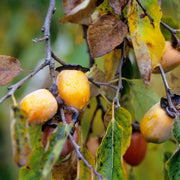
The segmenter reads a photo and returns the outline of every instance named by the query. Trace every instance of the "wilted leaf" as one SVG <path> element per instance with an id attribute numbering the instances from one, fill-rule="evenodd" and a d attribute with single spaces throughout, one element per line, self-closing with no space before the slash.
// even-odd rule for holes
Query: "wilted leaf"
<path id="1" fill-rule="evenodd" d="M 121 13 L 124 7 L 127 5 L 128 1 L 129 0 L 108 0 L 109 4 L 114 10 L 115 13 L 119 15 L 121 15 Z"/>
<path id="2" fill-rule="evenodd" d="M 98 11 L 100 16 L 101 15 L 106 14 L 110 12 L 113 12 L 113 8 L 109 5 L 108 0 L 104 0 L 103 3 L 100 4 L 100 6 L 98 6 Z"/>
<path id="3" fill-rule="evenodd" d="M 39 126 L 31 127 L 29 127 L 29 131 L 31 146 L 33 150 L 30 156 L 30 162 L 25 166 L 20 169 L 19 180 L 25 180 L 23 179 L 30 180 L 37 180 L 41 179 L 42 174 L 40 172 L 39 167 L 41 159 L 44 153 L 44 148 L 41 142 L 41 132 L 42 134 L 41 128 L 42 128 L 40 124 Z"/>
<path id="4" fill-rule="evenodd" d="M 93 24 L 89 26 L 87 37 L 88 37 L 88 43 L 90 48 L 90 52 L 92 57 L 97 57 L 102 56 L 106 54 L 112 50 L 117 46 L 122 43 L 127 34 L 127 25 L 123 22 L 117 18 L 112 14 L 105 14 L 99 17 Z"/>
<path id="5" fill-rule="evenodd" d="M 120 61 L 121 55 L 121 49 L 115 49 L 109 53 L 105 55 L 104 60 L 104 66 L 106 77 L 106 82 L 111 81 L 114 77 L 116 73 L 117 69 L 118 66 Z"/>
<path id="6" fill-rule="evenodd" d="M 80 163 L 79 172 L 79 179 L 83 180 L 88 179 L 86 180 L 91 179 L 92 179 L 92 177 L 91 170 L 85 165 L 83 161 L 78 162 Z M 81 147 L 81 151 L 83 155 L 83 157 L 89 162 L 87 163 L 91 164 L 92 168 L 95 168 L 95 160 L 91 153 L 90 154 L 89 150 L 84 146 Z"/>
<path id="7" fill-rule="evenodd" d="M 60 72 L 64 70 L 76 70 L 81 71 L 85 73 L 90 70 L 88 69 L 90 68 L 82 67 L 81 65 L 77 64 L 70 64 L 68 65 L 64 65 L 56 68 L 56 71 Z"/>
<path id="8" fill-rule="evenodd" d="M 177 117 L 176 118 L 174 124 L 173 134 L 175 138 L 178 142 L 179 144 L 180 142 L 180 116 L 179 116 Z"/>
<path id="9" fill-rule="evenodd" d="M 150 109 L 150 107 L 159 101 L 160 99 L 156 93 L 150 88 L 152 87 L 145 88 L 144 84 L 143 84 L 142 80 L 136 79 L 132 79 L 134 80 L 127 80 L 131 88 L 131 94 L 132 100 L 131 102 L 134 109 L 134 112 L 135 120 L 140 121 L 142 121 L 141 120 L 146 112 Z"/>
<path id="10" fill-rule="evenodd" d="M 21 65 L 19 61 L 15 58 L 10 56 L 0 55 L 0 86 L 6 85 L 7 84 L 15 77 L 20 74 L 21 70 Z"/>
<path id="11" fill-rule="evenodd" d="M 40 180 L 42 176 L 42 175 L 39 170 L 39 164 L 41 159 L 44 152 L 44 148 L 43 147 L 39 147 L 39 148 L 34 149 L 31 155 L 30 163 L 26 166 L 22 167 L 20 170 L 19 176 L 19 180 Z"/>
<path id="12" fill-rule="evenodd" d="M 97 7 L 97 4 L 98 0 L 86 0 L 84 1 L 80 4 L 78 5 L 69 12 L 66 17 L 63 18 L 59 21 L 62 23 L 68 23 L 68 22 L 80 24 L 89 25 L 91 22 L 91 16 L 94 11 Z"/>
<path id="13" fill-rule="evenodd" d="M 74 150 L 71 154 L 71 156 L 66 160 L 62 162 L 58 163 L 54 166 L 53 167 L 51 173 L 51 180 L 63 180 L 76 179 L 77 173 L 77 158 L 76 153 Z"/>
<path id="14" fill-rule="evenodd" d="M 65 143 L 69 133 L 72 127 L 72 124 L 62 124 L 60 123 L 56 132 L 56 133 L 53 134 L 51 140 L 50 138 L 50 143 L 48 148 L 44 155 L 43 156 L 40 163 L 40 169 L 43 177 L 46 177 L 49 173 L 59 157 L 60 154 L 63 148 L 64 144 Z"/>
<path id="15" fill-rule="evenodd" d="M 11 111 L 12 116 L 11 119 L 11 131 L 12 135 L 13 153 L 15 163 L 19 166 L 19 167 L 24 166 L 29 162 L 29 156 L 31 152 L 29 137 L 28 127 L 27 120 L 27 114 L 23 111 L 17 106 L 13 105 L 11 108 L 12 113 Z"/>
<path id="16" fill-rule="evenodd" d="M 105 82 L 105 75 L 103 71 L 101 71 L 96 65 L 94 66 L 90 69 L 90 72 L 86 73 L 87 76 L 94 79 L 93 80 L 93 81 L 100 82 Z M 99 87 L 98 87 L 92 83 L 90 83 L 90 87 L 91 97 L 94 97 L 98 95 L 99 93 L 99 89 L 100 91 Z"/>
<path id="17" fill-rule="evenodd" d="M 122 160 L 122 143 L 123 133 L 123 129 L 119 124 L 113 116 L 112 119 L 109 124 L 106 135 L 104 137 L 102 141 L 101 145 L 98 150 L 97 155 L 97 170 L 104 178 L 108 180 L 117 179 L 125 179 L 125 173 Z"/>
<path id="18" fill-rule="evenodd" d="M 133 1 L 129 1 L 128 8 L 128 18 L 130 33 L 135 53 L 140 72 L 146 86 L 149 84 L 151 71 L 152 67 L 157 66 L 160 62 L 164 47 L 165 43 L 165 40 L 160 30 L 159 26 L 162 13 L 158 4 L 156 0 L 148 1 L 145 0 L 141 1 L 141 2 L 143 6 L 153 19 L 153 24 L 151 24 L 149 19 L 144 13 L 141 7 L 137 4 L 136 0 L 131 0 Z"/>
<path id="19" fill-rule="evenodd" d="M 66 14 L 71 13 L 69 12 L 83 1 L 81 0 L 63 0 L 63 10 L 64 14 Z"/>
<path id="20" fill-rule="evenodd" d="M 167 169 L 170 179 L 176 180 L 180 179 L 180 149 L 178 148 L 170 159 L 168 160 L 167 165 Z"/>

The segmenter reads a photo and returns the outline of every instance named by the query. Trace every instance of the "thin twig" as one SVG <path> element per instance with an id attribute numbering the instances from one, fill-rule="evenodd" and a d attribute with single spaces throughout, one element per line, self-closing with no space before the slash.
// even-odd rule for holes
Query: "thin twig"
<path id="1" fill-rule="evenodd" d="M 101 87 L 99 86 L 107 86 L 112 88 L 116 90 L 117 90 L 118 87 L 113 85 L 109 82 L 105 83 L 106 82 L 98 82 L 93 80 L 93 78 L 89 77 L 88 80 L 99 88 Z"/>
<path id="2" fill-rule="evenodd" d="M 149 14 L 143 6 L 141 2 L 138 0 L 136 0 L 136 1 L 144 12 L 144 14 L 149 18 L 151 25 L 152 23 L 153 29 L 155 27 L 154 24 L 154 20 Z"/>
<path id="3" fill-rule="evenodd" d="M 160 22 L 162 26 L 168 30 L 171 34 L 173 39 L 171 40 L 173 40 L 172 45 L 175 49 L 178 44 L 178 48 L 180 45 L 180 41 L 176 35 L 176 34 L 178 30 L 176 30 L 172 28 L 163 22 L 162 21 Z"/>
<path id="4" fill-rule="evenodd" d="M 118 87 L 116 92 L 116 96 L 114 97 L 114 101 L 117 105 L 116 108 L 118 109 L 120 107 L 119 98 L 119 93 L 122 89 L 123 88 L 122 83 L 122 67 L 125 57 L 125 44 L 123 41 L 122 48 L 121 58 L 120 60 L 117 71 L 116 70 L 116 75 L 118 75 L 118 80 L 119 78 L 118 83 Z"/>
<path id="5" fill-rule="evenodd" d="M 99 180 L 103 180 L 102 175 L 95 171 L 93 168 L 83 156 L 80 151 L 80 146 L 77 144 L 76 143 L 73 139 L 73 138 L 70 133 L 69 134 L 68 136 L 71 141 L 71 142 L 73 145 L 77 154 L 77 157 L 78 159 L 83 161 L 89 169 L 93 171 L 93 172 L 96 176 L 98 179 Z M 61 118 L 63 123 L 66 124 L 66 122 L 63 108 L 61 106 L 60 108 Z"/>
<path id="6" fill-rule="evenodd" d="M 54 59 L 55 60 L 61 64 L 62 65 L 69 65 L 69 64 L 63 61 L 55 55 L 53 51 L 51 51 L 51 55 Z"/>
<path id="7" fill-rule="evenodd" d="M 40 42 L 46 40 L 47 37 L 44 37 L 40 38 L 39 39 L 37 38 L 34 39 L 31 41 L 35 43 Z"/>

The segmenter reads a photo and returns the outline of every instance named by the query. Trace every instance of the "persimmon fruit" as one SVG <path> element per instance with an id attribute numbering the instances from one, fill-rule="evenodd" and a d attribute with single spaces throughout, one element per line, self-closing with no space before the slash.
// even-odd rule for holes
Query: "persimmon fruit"
<path id="1" fill-rule="evenodd" d="M 60 97 L 64 100 L 67 106 L 70 106 L 75 108 L 78 110 L 82 110 L 87 104 L 89 100 L 90 96 L 90 89 L 88 80 L 86 76 L 82 71 L 74 70 L 64 70 L 60 72 L 57 77 L 56 82 L 58 89 Z"/>
<path id="2" fill-rule="evenodd" d="M 156 104 L 150 108 L 148 112 L 146 112 L 140 124 L 140 129 L 142 134 L 146 140 L 146 141 L 154 143 L 162 143 L 168 140 L 172 135 L 173 126 L 174 122 L 174 119 L 169 116 L 168 115 L 165 110 L 166 109 L 161 108 L 160 103 L 158 103 Z"/>
<path id="3" fill-rule="evenodd" d="M 49 120 L 51 118 L 56 114 L 58 107 L 57 101 L 56 100 L 49 90 L 45 89 L 39 89 L 37 90 L 32 92 L 23 98 L 20 104 L 21 109 L 25 111 L 27 113 L 28 117 L 28 121 L 29 125 L 33 125 L 31 126 L 42 124 Z"/>
<path id="4" fill-rule="evenodd" d="M 164 72 L 168 72 L 175 68 L 176 67 L 180 64 L 180 51 L 179 51 L 173 47 L 171 42 L 170 41 L 166 41 L 165 43 L 165 47 L 163 53 L 163 55 L 162 55 L 160 63 L 164 71 Z M 153 73 L 158 73 L 160 72 L 158 68 L 154 68 L 153 71 Z"/>
<path id="5" fill-rule="evenodd" d="M 126 162 L 127 163 L 132 166 L 136 166 L 140 164 L 143 160 L 145 157 L 147 150 L 147 143 L 143 136 L 142 135 L 139 131 L 134 131 L 136 132 L 132 132 L 130 145 L 127 150 L 123 157 Z"/>

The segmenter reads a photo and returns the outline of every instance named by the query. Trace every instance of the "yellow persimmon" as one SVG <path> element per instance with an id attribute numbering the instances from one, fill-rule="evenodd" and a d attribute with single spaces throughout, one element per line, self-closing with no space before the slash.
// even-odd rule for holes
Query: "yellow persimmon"
<path id="1" fill-rule="evenodd" d="M 23 98 L 20 104 L 20 107 L 27 113 L 28 117 L 28 121 L 29 125 L 37 125 L 41 124 L 45 122 L 54 116 L 57 111 L 58 107 L 57 101 L 56 100 L 49 90 L 44 89 L 40 89 L 35 91 L 34 91 Z"/>
<path id="2" fill-rule="evenodd" d="M 165 47 L 163 53 L 163 55 L 162 55 L 160 63 L 164 71 L 164 72 L 168 72 L 175 68 L 176 67 L 180 64 L 180 51 L 176 50 L 178 49 L 173 48 L 171 43 L 170 41 L 166 41 L 165 43 Z M 158 73 L 160 72 L 158 68 L 154 67 L 153 68 L 153 73 Z"/>
<path id="3" fill-rule="evenodd" d="M 146 141 L 154 143 L 161 143 L 167 141 L 172 135 L 172 133 L 174 121 L 170 116 L 168 116 L 165 110 L 161 108 L 160 103 L 158 103 L 156 104 L 150 108 L 150 110 L 146 113 L 145 114 L 140 124 L 140 129 L 142 134 L 146 140 Z"/>
<path id="4" fill-rule="evenodd" d="M 65 70 L 61 72 L 58 74 L 56 82 L 57 85 L 60 97 L 64 100 L 67 106 L 75 107 L 78 110 L 82 110 L 87 104 L 89 100 L 90 96 L 90 89 L 88 80 L 86 76 L 82 71 L 72 70 Z"/>

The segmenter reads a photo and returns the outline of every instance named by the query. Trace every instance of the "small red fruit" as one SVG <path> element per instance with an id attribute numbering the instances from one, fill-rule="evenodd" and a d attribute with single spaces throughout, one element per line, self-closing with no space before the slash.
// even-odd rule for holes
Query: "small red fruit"
<path id="1" fill-rule="evenodd" d="M 49 142 L 49 138 L 52 134 L 56 132 L 56 128 L 51 126 L 45 126 L 43 131 L 42 133 L 41 140 L 44 147 L 45 148 L 47 147 Z M 62 159 L 64 158 L 70 153 L 74 150 L 74 146 L 72 144 L 70 139 L 68 137 L 65 143 L 61 152 L 60 157 Z M 79 137 L 79 132 L 77 126 L 76 128 L 73 135 L 72 134 L 73 140 L 77 143 L 78 143 Z"/>
<path id="2" fill-rule="evenodd" d="M 146 154 L 147 148 L 147 143 L 143 136 L 142 135 L 139 131 L 135 131 L 137 132 L 133 132 L 131 138 L 131 142 L 129 147 L 126 152 L 124 156 L 124 160 L 127 161 L 125 162 L 132 166 L 136 166 L 140 164 L 143 160 Z"/>

